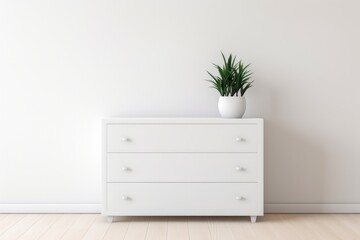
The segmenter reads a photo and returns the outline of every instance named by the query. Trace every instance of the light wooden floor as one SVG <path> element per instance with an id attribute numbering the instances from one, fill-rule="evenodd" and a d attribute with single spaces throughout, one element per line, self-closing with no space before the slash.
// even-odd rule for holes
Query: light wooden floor
<path id="1" fill-rule="evenodd" d="M 123 221 L 112 223 L 107 223 L 104 217 L 97 214 L 0 214 L 0 240 L 10 240 L 14 239 L 25 240 L 35 239 L 48 240 L 75 240 L 79 239 L 92 240 L 103 239 L 108 240 L 112 239 L 131 240 L 181 240 L 185 239 L 198 240 L 231 240 L 238 239 L 251 240 L 255 239 L 268 240 L 323 240 L 341 239 L 348 240 L 360 240 L 360 215 L 352 214 L 268 214 L 258 219 L 258 223 L 250 223 L 249 217 L 133 217 Z"/>

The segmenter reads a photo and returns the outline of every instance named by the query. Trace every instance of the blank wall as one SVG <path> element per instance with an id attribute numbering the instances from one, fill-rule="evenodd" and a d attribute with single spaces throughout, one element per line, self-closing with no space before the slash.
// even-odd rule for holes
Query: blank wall
<path id="1" fill-rule="evenodd" d="M 101 200 L 101 118 L 115 116 L 138 117 L 218 117 L 217 107 L 218 93 L 208 87 L 206 70 L 213 71 L 211 62 L 221 63 L 220 51 L 231 53 L 252 64 L 255 82 L 247 97 L 248 106 L 245 117 L 265 117 L 265 185 L 265 201 L 269 204 L 360 204 L 360 150 L 360 97 L 359 93 L 360 33 L 360 2 L 356 0 L 275 0 L 271 1 L 263 0 L 181 0 L 106 0 L 18 1 L 0 1 L 0 204 L 98 204 Z"/>

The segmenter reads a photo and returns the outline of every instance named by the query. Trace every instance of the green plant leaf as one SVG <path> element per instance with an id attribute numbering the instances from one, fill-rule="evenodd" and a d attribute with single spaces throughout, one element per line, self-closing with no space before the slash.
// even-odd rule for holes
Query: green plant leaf
<path id="1" fill-rule="evenodd" d="M 236 60 L 237 57 L 231 54 L 226 58 L 224 54 L 221 51 L 221 55 L 223 60 L 223 65 L 221 66 L 213 63 L 214 68 L 218 71 L 218 75 L 212 75 L 208 70 L 207 72 L 210 76 L 212 80 L 206 80 L 212 83 L 211 87 L 216 89 L 220 94 L 222 96 L 238 96 L 240 91 L 241 97 L 252 85 L 253 81 L 250 81 L 252 73 L 249 69 L 250 64 L 245 65 L 241 60 L 237 61 Z"/>

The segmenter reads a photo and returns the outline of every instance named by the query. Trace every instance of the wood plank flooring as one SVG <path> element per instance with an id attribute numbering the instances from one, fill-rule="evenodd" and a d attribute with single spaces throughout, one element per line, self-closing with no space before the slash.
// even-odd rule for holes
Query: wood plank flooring
<path id="1" fill-rule="evenodd" d="M 360 240 L 360 214 L 269 214 L 259 218 L 257 223 L 250 223 L 249 217 L 129 217 L 113 223 L 108 223 L 105 218 L 98 214 L 0 214 L 0 240 L 10 240 L 14 239 L 23 240 L 112 240 L 193 240 L 299 240 L 315 239 L 320 240 Z"/>

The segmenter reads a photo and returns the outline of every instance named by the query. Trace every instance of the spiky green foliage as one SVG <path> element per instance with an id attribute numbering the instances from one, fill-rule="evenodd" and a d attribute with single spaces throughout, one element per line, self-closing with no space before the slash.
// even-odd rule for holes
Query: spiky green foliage
<path id="1" fill-rule="evenodd" d="M 245 65 L 242 61 L 236 62 L 236 56 L 233 57 L 231 53 L 228 58 L 225 58 L 224 54 L 221 52 L 224 63 L 222 67 L 216 64 L 213 64 L 217 71 L 219 75 L 215 76 L 208 71 L 207 72 L 212 78 L 206 81 L 213 83 L 211 87 L 217 89 L 221 96 L 239 96 L 243 96 L 248 89 L 252 86 L 253 81 L 250 81 L 252 73 L 249 69 L 250 64 Z"/>

